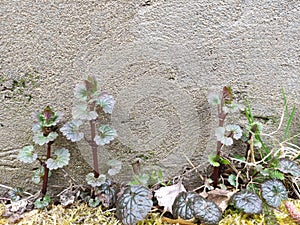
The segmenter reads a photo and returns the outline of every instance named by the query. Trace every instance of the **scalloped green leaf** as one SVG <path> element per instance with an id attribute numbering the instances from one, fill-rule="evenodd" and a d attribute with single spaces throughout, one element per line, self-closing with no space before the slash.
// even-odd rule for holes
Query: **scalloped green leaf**
<path id="1" fill-rule="evenodd" d="M 64 166 L 68 165 L 70 159 L 70 155 L 69 150 L 64 148 L 59 148 L 61 149 L 56 149 L 53 153 L 54 157 L 52 156 L 54 158 L 49 158 L 46 162 L 47 168 L 49 168 L 51 170 L 61 168 Z"/>
<path id="2" fill-rule="evenodd" d="M 42 180 L 44 176 L 44 167 L 42 166 L 40 167 L 33 172 L 32 178 L 31 178 L 33 182 L 37 184 L 40 183 L 41 179 Z M 50 177 L 52 173 L 51 174 L 51 170 L 50 172 L 49 170 L 48 177 Z"/>
<path id="3" fill-rule="evenodd" d="M 224 128 L 228 131 L 233 133 L 233 138 L 237 140 L 241 138 L 242 136 L 242 130 L 240 126 L 238 125 L 232 124 L 230 124 L 228 125 Z"/>
<path id="4" fill-rule="evenodd" d="M 42 125 L 39 123 L 35 123 L 32 125 L 32 129 L 33 133 L 42 132 Z"/>
<path id="5" fill-rule="evenodd" d="M 151 208 L 153 204 L 152 200 L 153 194 L 152 196 L 152 191 L 142 186 L 127 186 L 117 201 L 116 206 L 116 216 L 121 220 L 124 225 L 135 225 L 138 221 L 143 220 L 151 209 Z"/>
<path id="6" fill-rule="evenodd" d="M 209 155 L 209 159 L 208 159 L 210 164 L 215 167 L 219 167 L 220 165 L 219 160 L 219 156 L 215 155 Z"/>
<path id="7" fill-rule="evenodd" d="M 129 185 L 142 185 L 147 186 L 150 179 L 150 175 L 148 174 L 140 174 L 138 175 L 134 175 L 133 174 L 132 179 L 129 183 Z"/>
<path id="8" fill-rule="evenodd" d="M 198 196 L 198 197 L 194 199 L 194 202 L 192 208 L 194 212 L 194 216 L 195 218 L 200 220 L 203 223 L 209 225 L 213 225 L 218 224 L 222 217 L 222 212 L 219 208 L 214 202 L 206 200 L 200 196 Z"/>
<path id="9" fill-rule="evenodd" d="M 265 200 L 269 206 L 271 206 L 275 208 L 279 207 L 281 203 L 281 201 L 287 199 L 287 191 L 285 187 L 281 181 L 273 179 L 274 180 L 269 180 L 262 183 L 261 188 L 262 192 L 262 196 Z"/>
<path id="10" fill-rule="evenodd" d="M 74 120 L 93 120 L 97 118 L 98 116 L 97 112 L 95 111 L 90 111 L 89 107 L 88 109 L 88 104 L 84 103 L 80 103 L 72 108 L 72 115 Z"/>
<path id="11" fill-rule="evenodd" d="M 100 135 L 96 135 L 94 139 L 97 145 L 103 145 L 108 144 L 117 137 L 117 133 L 116 132 L 113 128 L 108 125 L 102 125 L 98 130 L 100 133 Z"/>
<path id="12" fill-rule="evenodd" d="M 60 130 L 63 134 L 64 135 L 65 135 L 67 139 L 71 140 L 72 142 L 76 142 L 81 140 L 84 136 L 84 133 L 82 132 L 80 132 L 80 126 L 84 123 L 80 120 L 73 120 L 71 121 L 66 123 Z"/>
<path id="13" fill-rule="evenodd" d="M 26 146 L 22 148 L 17 157 L 17 159 L 25 163 L 30 163 L 34 162 L 37 158 L 37 154 L 35 153 L 33 153 L 34 147 L 32 146 Z"/>
<path id="14" fill-rule="evenodd" d="M 195 218 L 194 211 L 194 202 L 198 197 L 201 198 L 199 195 L 193 192 L 180 192 L 176 197 L 173 203 L 172 208 L 173 215 L 175 218 L 179 218 L 179 217 L 185 220 L 189 220 Z"/>
<path id="15" fill-rule="evenodd" d="M 15 187 L 17 188 L 14 188 L 10 190 L 9 190 L 8 194 L 11 200 L 12 201 L 16 201 L 20 200 L 22 196 L 24 193 L 24 189 L 20 187 Z"/>
<path id="16" fill-rule="evenodd" d="M 234 159 L 236 159 L 243 162 L 246 162 L 246 158 L 243 156 L 238 155 L 234 155 L 233 158 Z"/>
<path id="17" fill-rule="evenodd" d="M 112 159 L 114 160 L 109 160 L 107 163 L 107 165 L 111 168 L 108 170 L 108 174 L 111 176 L 113 176 L 117 174 L 121 171 L 122 167 L 122 162 L 118 160 Z"/>
<path id="18" fill-rule="evenodd" d="M 79 99 L 80 100 L 86 101 L 87 99 L 87 91 L 84 83 L 82 82 L 83 83 L 76 84 L 75 88 L 74 89 L 74 94 L 75 98 Z"/>
<path id="19" fill-rule="evenodd" d="M 221 104 L 221 102 L 220 95 L 218 93 L 212 92 L 208 94 L 208 102 L 212 105 L 217 105 Z"/>
<path id="20" fill-rule="evenodd" d="M 106 93 L 103 93 L 96 102 L 96 105 L 99 105 L 105 113 L 112 114 L 113 109 L 115 104 L 115 100 L 114 100 L 113 96 Z"/>
<path id="21" fill-rule="evenodd" d="M 106 179 L 106 176 L 104 174 L 100 174 L 98 178 L 96 178 L 94 177 L 94 173 L 89 173 L 88 175 L 87 173 L 86 179 L 87 183 L 93 187 L 95 187 L 100 186 L 105 183 Z"/>
<path id="22" fill-rule="evenodd" d="M 262 202 L 258 195 L 247 190 L 243 190 L 233 195 L 232 200 L 236 207 L 237 208 L 243 211 L 248 214 L 257 214 L 261 212 L 262 210 Z"/>
<path id="23" fill-rule="evenodd" d="M 228 181 L 230 184 L 231 185 L 234 187 L 236 187 L 236 183 L 237 185 L 236 180 L 236 175 L 232 174 L 230 174 L 228 178 Z"/>
<path id="24" fill-rule="evenodd" d="M 58 134 L 57 132 L 51 132 L 47 135 L 49 136 L 43 136 L 45 135 L 41 132 L 35 132 L 33 137 L 33 141 L 37 144 L 39 145 L 43 145 L 55 140 L 57 138 Z"/>
<path id="25" fill-rule="evenodd" d="M 284 158 L 278 160 L 278 170 L 279 170 L 284 173 L 289 173 L 296 177 L 300 176 L 300 169 L 297 163 L 291 160 Z"/>
<path id="26" fill-rule="evenodd" d="M 217 127 L 215 130 L 215 134 L 217 138 L 217 141 L 219 141 L 223 144 L 227 146 L 229 146 L 233 144 L 233 139 L 230 137 L 226 137 L 225 134 L 225 128 L 223 127 Z"/>
<path id="27" fill-rule="evenodd" d="M 94 208 L 100 205 L 100 200 L 98 198 L 92 199 L 94 198 L 90 198 L 88 202 L 88 205 L 93 208 Z"/>
<path id="28" fill-rule="evenodd" d="M 39 209 L 40 209 L 44 208 L 48 206 L 50 202 L 51 201 L 50 196 L 46 195 L 45 196 L 37 199 L 34 203 L 35 207 Z"/>

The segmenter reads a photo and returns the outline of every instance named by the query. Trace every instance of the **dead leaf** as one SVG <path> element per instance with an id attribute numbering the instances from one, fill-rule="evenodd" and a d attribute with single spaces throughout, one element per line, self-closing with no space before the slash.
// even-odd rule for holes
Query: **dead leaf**
<path id="1" fill-rule="evenodd" d="M 224 190 L 220 189 L 217 189 L 210 191 L 206 194 L 208 194 L 207 199 L 214 202 L 215 204 L 219 206 L 220 210 L 221 209 L 223 213 L 227 207 L 232 196 L 232 195 L 236 193 L 233 191 Z"/>
<path id="2" fill-rule="evenodd" d="M 158 201 L 158 205 L 164 207 L 164 210 L 172 213 L 172 206 L 175 199 L 177 195 L 181 192 L 186 192 L 186 190 L 184 186 L 183 186 L 181 182 L 178 183 L 170 186 L 162 187 L 159 189 L 155 191 L 155 197 L 156 197 Z"/>
<path id="3" fill-rule="evenodd" d="M 12 223 L 14 223 L 21 219 L 22 219 L 23 215 L 22 215 L 26 210 L 27 204 L 28 206 L 28 201 L 24 199 L 21 200 L 12 202 L 12 203 L 5 206 L 5 210 L 3 214 L 1 215 L 4 217 L 8 217 L 9 221 Z"/>
<path id="4" fill-rule="evenodd" d="M 76 190 L 75 191 L 69 190 L 66 191 L 62 194 L 60 196 L 60 201 L 63 206 L 68 206 L 74 203 L 75 199 L 76 198 L 78 194 Z"/>
<path id="5" fill-rule="evenodd" d="M 194 223 L 195 219 L 188 220 L 184 220 L 180 218 L 176 219 L 172 219 L 165 217 L 163 217 L 162 220 L 162 222 L 165 222 L 169 224 L 173 224 L 188 225 L 196 225 L 198 224 Z"/>

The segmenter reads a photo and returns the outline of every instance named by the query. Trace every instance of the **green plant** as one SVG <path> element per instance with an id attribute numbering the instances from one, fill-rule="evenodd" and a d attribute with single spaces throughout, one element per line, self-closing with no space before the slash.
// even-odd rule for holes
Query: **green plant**
<path id="1" fill-rule="evenodd" d="M 182 192 L 177 195 L 177 196 L 174 201 L 172 208 L 173 214 L 175 218 L 181 218 L 185 220 L 189 220 L 194 219 L 196 223 L 197 222 L 200 221 L 201 223 L 208 224 L 217 224 L 221 220 L 222 214 L 221 210 L 218 207 L 214 202 L 206 200 L 198 194 L 194 192 Z"/>
<path id="2" fill-rule="evenodd" d="M 86 177 L 87 183 L 93 187 L 101 186 L 106 180 L 106 174 L 99 174 L 98 155 L 98 146 L 102 146 L 111 142 L 117 135 L 116 131 L 108 124 L 101 124 L 102 114 L 111 114 L 115 103 L 114 97 L 104 92 L 100 92 L 98 82 L 94 76 L 90 76 L 85 80 L 74 87 L 74 95 L 77 101 L 75 105 L 72 109 L 73 120 L 66 123 L 60 130 L 67 138 L 73 142 L 79 141 L 83 139 L 88 143 L 91 148 L 93 157 L 93 173 L 89 173 Z M 114 175 L 121 170 L 121 162 L 117 160 L 112 160 L 107 162 L 111 169 L 107 171 L 110 175 Z M 84 133 L 81 128 L 89 123 L 90 134 Z"/>
<path id="3" fill-rule="evenodd" d="M 210 164 L 214 167 L 213 178 L 213 187 L 217 187 L 220 176 L 220 166 L 225 164 L 229 164 L 230 162 L 222 156 L 222 150 L 224 146 L 229 146 L 233 144 L 233 139 L 239 140 L 242 135 L 242 131 L 239 125 L 232 125 L 230 124 L 225 126 L 225 120 L 229 112 L 236 112 L 240 110 L 241 106 L 233 102 L 233 95 L 231 87 L 224 87 L 221 93 L 217 93 L 213 92 L 208 95 L 208 102 L 212 105 L 217 106 L 218 112 L 218 126 L 215 130 L 215 134 L 217 139 L 217 147 L 216 154 L 209 156 L 209 160 Z"/>
<path id="4" fill-rule="evenodd" d="M 239 172 L 239 174 L 244 174 L 247 176 L 240 175 L 243 184 L 254 191 L 257 182 L 259 184 L 269 179 L 276 179 L 283 180 L 292 176 L 297 177 L 300 175 L 300 171 L 299 164 L 294 161 L 286 156 L 286 150 L 291 148 L 285 148 L 283 145 L 286 141 L 278 144 L 271 148 L 264 143 L 262 135 L 263 125 L 255 120 L 249 103 L 244 112 L 249 123 L 244 131 L 242 139 L 247 145 L 246 153 L 247 152 L 245 157 L 240 156 L 236 156 L 230 159 L 237 161 L 245 165 Z M 289 129 L 291 121 L 291 117 L 289 115 L 288 124 L 285 130 L 285 134 L 289 133 Z M 273 139 L 272 135 L 266 135 L 268 137 Z M 273 143 L 277 143 L 274 140 Z"/>
<path id="5" fill-rule="evenodd" d="M 248 214 L 257 214 L 262 212 L 263 208 L 263 204 L 265 202 L 268 206 L 275 208 L 278 208 L 281 204 L 282 201 L 287 199 L 287 191 L 285 187 L 281 181 L 277 180 L 267 180 L 261 184 L 261 197 L 259 195 L 248 190 L 244 190 L 240 191 L 233 196 L 231 200 L 234 203 L 235 207 Z M 263 202 L 261 198 L 265 201 Z"/>
<path id="6" fill-rule="evenodd" d="M 41 208 L 46 206 L 49 204 L 50 200 L 49 196 L 46 196 L 48 180 L 48 178 L 51 174 L 51 170 L 55 170 L 62 167 L 67 166 L 70 158 L 70 154 L 67 148 L 62 148 L 56 149 L 52 152 L 52 147 L 54 140 L 58 137 L 57 128 L 58 123 L 62 117 L 62 113 L 54 112 L 51 107 L 47 106 L 42 112 L 36 114 L 34 118 L 35 122 L 32 129 L 34 134 L 33 139 L 34 143 L 41 146 L 45 145 L 46 151 L 46 156 L 42 156 L 38 157 L 38 154 L 34 152 L 34 146 L 32 145 L 23 147 L 19 153 L 17 159 L 25 163 L 32 163 L 36 160 L 40 162 L 40 167 L 33 173 L 32 181 L 38 184 L 42 178 L 43 182 L 41 192 L 42 198 L 37 199 L 36 204 L 35 204 L 37 208 Z"/>
<path id="7" fill-rule="evenodd" d="M 139 221 L 145 218 L 148 213 L 151 209 L 153 204 L 152 199 L 153 195 L 151 191 L 143 186 L 133 185 L 134 186 L 129 186 L 125 187 L 122 194 L 118 199 L 116 205 L 116 213 L 117 217 L 121 220 L 124 225 L 134 225 Z"/>
<path id="8" fill-rule="evenodd" d="M 159 184 L 163 186 L 167 186 L 169 184 L 168 182 L 166 183 L 164 179 L 162 170 L 160 169 L 157 171 L 152 171 L 150 175 L 148 174 L 142 173 L 144 174 L 134 174 L 131 181 L 130 180 L 129 185 L 141 185 L 150 187 L 156 184 Z"/>
<path id="9" fill-rule="evenodd" d="M 279 127 L 276 131 L 269 134 L 263 134 L 263 124 L 259 122 L 255 121 L 255 117 L 253 114 L 249 103 L 244 112 L 246 116 L 248 123 L 244 130 L 242 139 L 247 145 L 246 156 L 236 156 L 232 158 L 232 161 L 238 161 L 241 165 L 240 169 L 234 169 L 236 175 L 229 176 L 228 180 L 230 184 L 236 187 L 247 188 L 237 193 L 232 197 L 232 201 L 237 208 L 248 214 L 253 214 L 263 212 L 265 215 L 269 213 L 270 208 L 277 208 L 287 199 L 288 195 L 285 185 L 298 187 L 296 181 L 300 174 L 299 162 L 298 162 L 289 154 L 285 154 L 292 149 L 284 146 L 290 138 L 290 125 L 295 112 L 295 108 L 293 108 L 292 113 L 288 114 L 288 110 L 286 106 L 287 103 L 284 95 L 285 112 L 289 115 L 287 117 L 287 124 L 284 133 L 284 142 L 277 142 L 277 139 L 273 137 L 273 134 L 277 132 L 282 125 L 284 114 L 282 115 Z M 264 137 L 270 138 L 273 140 L 274 146 L 267 145 L 264 141 Z M 293 147 L 297 147 L 296 145 L 292 145 Z M 297 193 L 297 189 L 295 188 L 295 192 Z"/>

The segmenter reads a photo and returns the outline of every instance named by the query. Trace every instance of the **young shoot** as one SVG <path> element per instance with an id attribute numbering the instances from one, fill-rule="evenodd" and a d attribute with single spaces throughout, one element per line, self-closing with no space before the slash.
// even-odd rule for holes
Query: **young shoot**
<path id="1" fill-rule="evenodd" d="M 242 106 L 233 102 L 233 95 L 231 87 L 224 87 L 221 93 L 209 93 L 208 98 L 208 102 L 212 105 L 217 107 L 218 111 L 218 126 L 215 130 L 215 134 L 217 141 L 217 146 L 216 155 L 209 155 L 209 161 L 212 166 L 214 166 L 213 182 L 213 186 L 217 188 L 219 178 L 221 173 L 219 172 L 221 164 L 229 164 L 229 161 L 222 157 L 222 150 L 224 146 L 229 146 L 233 144 L 233 139 L 237 140 L 242 137 L 242 129 L 237 125 L 225 125 L 225 120 L 229 112 L 238 112 L 242 107 Z"/>
<path id="2" fill-rule="evenodd" d="M 113 96 L 108 94 L 109 93 L 99 91 L 99 86 L 95 76 L 90 76 L 85 80 L 74 87 L 74 95 L 77 101 L 75 106 L 72 109 L 72 115 L 73 119 L 65 124 L 60 130 L 67 138 L 73 142 L 79 141 L 83 139 L 88 143 L 92 150 L 93 160 L 93 167 L 94 171 L 86 176 L 87 183 L 93 187 L 97 187 L 105 183 L 106 175 L 99 173 L 98 156 L 98 146 L 102 146 L 111 142 L 117 137 L 116 131 L 108 124 L 101 124 L 101 115 L 106 114 L 111 114 L 115 103 Z M 110 169 L 108 173 L 113 176 L 121 170 L 121 161 L 113 160 L 107 162 Z M 87 125 L 89 126 L 89 135 L 83 132 L 82 128 Z"/>
<path id="3" fill-rule="evenodd" d="M 51 170 L 53 170 L 64 167 L 69 164 L 70 154 L 68 149 L 64 148 L 56 149 L 52 152 L 52 145 L 59 134 L 56 132 L 58 123 L 62 117 L 62 113 L 58 112 L 54 112 L 51 107 L 47 106 L 42 112 L 38 113 L 34 116 L 34 123 L 32 128 L 33 134 L 33 140 L 35 144 L 42 146 L 44 145 L 47 153 L 43 156 L 38 156 L 33 145 L 23 147 L 19 153 L 17 159 L 25 163 L 32 163 L 37 160 L 39 161 L 40 167 L 34 171 L 32 178 L 33 183 L 38 183 L 43 179 L 42 189 L 41 191 L 42 197 L 37 200 L 35 204 L 37 208 L 42 208 L 48 205 L 50 201 L 50 197 L 45 195 L 47 192 L 48 178 L 51 174 Z"/>

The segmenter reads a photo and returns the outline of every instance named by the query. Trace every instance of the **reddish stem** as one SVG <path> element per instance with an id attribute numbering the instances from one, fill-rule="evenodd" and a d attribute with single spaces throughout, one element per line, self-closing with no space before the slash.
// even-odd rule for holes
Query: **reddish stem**
<path id="1" fill-rule="evenodd" d="M 43 183 L 42 187 L 42 191 L 41 191 L 43 196 L 45 196 L 47 191 L 48 177 L 49 173 L 49 169 L 46 164 L 47 163 L 43 163 L 44 171 Z M 51 157 L 51 146 L 53 143 L 53 141 L 47 143 L 47 148 L 46 146 L 47 150 L 46 161 Z"/>
<path id="2" fill-rule="evenodd" d="M 99 177 L 99 173 L 98 156 L 98 146 L 94 139 L 96 135 L 96 127 L 95 120 L 91 120 L 90 122 L 91 132 L 91 141 L 90 139 L 89 143 L 92 149 L 93 155 L 93 159 L 94 173 L 94 177 L 97 178 Z M 95 103 L 91 103 L 93 104 L 90 104 L 90 111 L 94 111 L 95 105 Z"/>
<path id="3" fill-rule="evenodd" d="M 218 126 L 220 127 L 224 127 L 224 125 L 225 119 L 227 114 L 223 112 L 222 107 L 224 101 L 222 98 L 220 106 L 219 104 L 218 107 L 218 112 L 219 122 Z M 218 167 L 214 167 L 213 176 L 213 187 L 216 188 L 218 184 L 218 182 L 220 175 L 220 166 L 216 166 Z M 217 141 L 217 156 L 219 156 L 221 155 L 221 151 L 223 144 L 222 145 L 221 141 Z"/>

